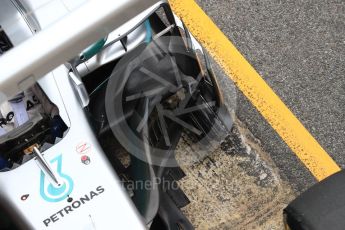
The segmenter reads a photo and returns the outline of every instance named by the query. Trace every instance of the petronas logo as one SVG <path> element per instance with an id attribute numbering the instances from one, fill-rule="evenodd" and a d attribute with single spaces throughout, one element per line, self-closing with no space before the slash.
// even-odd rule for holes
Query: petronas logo
<path id="1" fill-rule="evenodd" d="M 40 194 L 42 198 L 48 202 L 59 202 L 66 199 L 71 193 L 73 190 L 73 181 L 71 177 L 67 175 L 62 172 L 62 156 L 60 153 L 60 155 L 50 161 L 51 164 L 55 172 L 57 172 L 63 183 L 59 185 L 60 186 L 51 183 L 43 171 L 41 171 L 40 180 Z"/>

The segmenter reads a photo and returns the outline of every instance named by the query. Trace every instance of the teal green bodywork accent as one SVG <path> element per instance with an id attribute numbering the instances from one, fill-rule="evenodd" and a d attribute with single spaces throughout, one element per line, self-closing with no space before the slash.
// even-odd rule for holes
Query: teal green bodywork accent
<path id="1" fill-rule="evenodd" d="M 144 24 L 145 24 L 146 32 L 146 37 L 145 42 L 147 43 L 151 42 L 152 38 L 152 34 L 151 27 L 149 20 L 147 19 Z"/>
<path id="2" fill-rule="evenodd" d="M 104 46 L 107 40 L 107 38 L 103 38 L 101 39 L 92 45 L 90 46 L 81 53 L 80 58 L 82 61 L 88 60 L 98 53 Z"/>

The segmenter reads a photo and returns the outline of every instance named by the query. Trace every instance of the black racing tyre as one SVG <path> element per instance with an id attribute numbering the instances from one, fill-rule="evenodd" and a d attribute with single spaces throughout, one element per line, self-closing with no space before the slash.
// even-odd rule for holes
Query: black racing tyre
<path id="1" fill-rule="evenodd" d="M 341 230 L 345 229 L 345 170 L 335 174 L 315 185 L 302 194 L 289 204 L 287 208 L 284 211 L 284 218 L 286 223 L 287 229 L 296 230 Z"/>

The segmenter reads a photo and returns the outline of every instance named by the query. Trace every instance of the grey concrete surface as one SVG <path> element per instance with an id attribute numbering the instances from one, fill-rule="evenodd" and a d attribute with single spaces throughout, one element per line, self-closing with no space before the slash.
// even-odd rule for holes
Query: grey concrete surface
<path id="1" fill-rule="evenodd" d="M 235 45 L 316 139 L 341 167 L 345 167 L 344 137 L 345 131 L 344 113 L 345 109 L 345 78 L 344 74 L 345 66 L 345 1 L 341 0 L 305 0 L 301 1 L 279 0 L 198 0 L 198 3 Z M 316 181 L 284 143 L 251 105 L 244 96 L 239 93 L 237 99 L 237 115 L 260 141 L 265 151 L 269 153 L 271 157 L 280 170 L 282 175 L 297 192 L 302 192 Z"/>
<path id="2" fill-rule="evenodd" d="M 238 230 L 243 229 L 278 230 L 283 229 L 283 218 L 282 211 L 295 196 L 292 187 L 280 177 L 278 169 L 267 153 L 262 150 L 260 143 L 248 130 L 240 121 L 236 120 L 231 133 L 220 144 L 218 148 L 213 151 L 201 161 L 192 165 L 181 164 L 186 176 L 179 183 L 182 189 L 190 200 L 190 204 L 183 208 L 182 210 L 196 229 L 208 229 L 221 230 L 225 229 Z M 180 163 L 185 161 L 186 156 L 194 156 L 193 144 L 189 143 L 187 136 L 179 144 L 177 151 L 177 159 Z"/>

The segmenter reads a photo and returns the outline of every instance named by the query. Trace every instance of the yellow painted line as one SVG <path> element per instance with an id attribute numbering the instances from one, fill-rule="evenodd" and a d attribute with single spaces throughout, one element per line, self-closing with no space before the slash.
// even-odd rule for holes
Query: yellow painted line
<path id="1" fill-rule="evenodd" d="M 188 28 L 224 69 L 238 87 L 264 117 L 297 156 L 317 179 L 321 180 L 341 170 L 335 162 L 320 145 L 274 92 L 229 40 L 197 4 L 194 0 L 169 0 L 170 3 L 175 13 L 182 18 Z"/>

